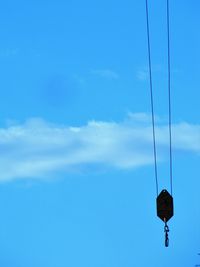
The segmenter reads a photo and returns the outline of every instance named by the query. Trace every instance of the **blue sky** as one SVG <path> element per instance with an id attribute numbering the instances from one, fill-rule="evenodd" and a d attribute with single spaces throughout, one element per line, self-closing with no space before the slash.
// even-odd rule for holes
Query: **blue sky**
<path id="1" fill-rule="evenodd" d="M 0 227 L 0 265 L 7 267 L 64 267 L 100 267 L 159 266 L 184 267 L 193 266 L 200 262 L 197 254 L 200 250 L 199 170 L 200 136 L 199 102 L 200 96 L 199 84 L 200 36 L 199 1 L 184 2 L 179 0 L 171 3 L 172 110 L 173 114 L 173 151 L 175 216 L 170 222 L 170 247 L 166 249 L 163 243 L 164 239 L 163 224 L 156 216 L 155 200 L 156 196 L 154 176 L 150 113 L 150 98 L 149 91 L 145 10 L 145 1 L 102 1 L 79 0 L 17 1 L 9 0 L 1 4 L 0 14 L 1 34 L 0 51 L 0 146 L 0 210 L 1 214 Z M 158 148 L 158 163 L 159 189 L 169 189 L 167 111 L 167 68 L 166 1 L 149 1 L 156 122 L 156 132 Z"/>

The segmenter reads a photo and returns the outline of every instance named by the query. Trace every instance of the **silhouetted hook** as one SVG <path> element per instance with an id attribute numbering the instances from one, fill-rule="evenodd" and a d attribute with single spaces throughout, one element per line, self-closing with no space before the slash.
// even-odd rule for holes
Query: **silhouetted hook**
<path id="1" fill-rule="evenodd" d="M 168 239 L 169 228 L 166 221 L 165 222 L 164 230 L 165 234 L 165 247 L 168 247 L 169 245 L 169 237 Z"/>

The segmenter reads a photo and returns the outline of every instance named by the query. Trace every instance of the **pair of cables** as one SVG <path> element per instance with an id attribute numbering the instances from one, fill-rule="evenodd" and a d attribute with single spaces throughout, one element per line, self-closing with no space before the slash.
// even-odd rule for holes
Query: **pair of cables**
<path id="1" fill-rule="evenodd" d="M 169 140 L 169 164 L 170 182 L 171 196 L 166 189 L 162 190 L 159 195 L 158 176 L 157 158 L 156 139 L 155 119 L 154 104 L 153 91 L 152 72 L 151 49 L 150 31 L 149 20 L 149 11 L 148 0 L 146 0 L 146 14 L 147 32 L 148 52 L 149 74 L 150 90 L 151 108 L 152 124 L 153 146 L 154 161 L 155 177 L 156 184 L 157 204 L 157 214 L 160 219 L 165 223 L 164 229 L 165 233 L 165 246 L 168 247 L 169 243 L 168 235 L 169 229 L 167 223 L 169 219 L 173 216 L 173 196 L 172 198 L 173 190 L 173 177 L 172 154 L 172 131 L 171 98 L 171 68 L 170 45 L 170 23 L 169 4 L 169 0 L 166 0 L 166 6 L 167 28 L 167 48 L 168 70 L 168 118 Z"/>

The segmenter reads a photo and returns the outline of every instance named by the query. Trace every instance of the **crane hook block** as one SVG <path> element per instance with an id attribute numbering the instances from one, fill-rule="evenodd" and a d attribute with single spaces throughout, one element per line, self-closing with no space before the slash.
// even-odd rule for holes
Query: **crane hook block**
<path id="1" fill-rule="evenodd" d="M 160 194 L 158 196 L 156 200 L 157 200 L 157 215 L 160 219 L 166 223 L 168 221 L 173 217 L 174 210 L 173 207 L 173 198 L 169 193 L 167 190 L 162 190 Z"/>

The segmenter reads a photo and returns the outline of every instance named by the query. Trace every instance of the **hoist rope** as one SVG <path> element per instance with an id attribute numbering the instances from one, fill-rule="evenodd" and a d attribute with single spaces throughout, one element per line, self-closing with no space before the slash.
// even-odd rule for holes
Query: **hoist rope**
<path id="1" fill-rule="evenodd" d="M 170 159 L 170 180 L 171 192 L 171 196 L 173 193 L 173 174 L 172 157 L 172 128 L 171 123 L 172 125 L 171 112 L 171 67 L 170 50 L 170 25 L 169 8 L 169 0 L 167 0 L 167 27 L 168 45 L 168 100 L 169 118 L 169 137 L 170 147 L 169 151 Z"/>
<path id="2" fill-rule="evenodd" d="M 149 15 L 148 0 L 146 0 L 146 17 L 147 31 L 148 49 L 149 77 L 150 85 L 151 107 L 152 127 L 153 143 L 154 163 L 155 173 L 156 187 L 156 191 L 158 197 L 158 181 L 157 160 L 156 140 L 155 127 L 155 121 L 154 108 L 153 91 L 152 72 L 151 53 L 150 34 L 149 19 Z M 169 5 L 169 0 L 167 0 L 167 30 L 168 50 L 168 102 L 169 130 L 169 153 L 170 161 L 169 159 L 170 171 L 170 178 L 171 196 L 173 192 L 173 176 L 172 155 L 172 128 L 171 123 L 172 125 L 171 112 L 171 68 L 170 47 L 170 26 Z"/>
<path id="3" fill-rule="evenodd" d="M 149 24 L 149 19 L 148 4 L 148 0 L 146 0 L 146 15 L 147 31 L 148 49 L 148 56 L 149 68 L 150 86 L 151 105 L 151 109 L 152 125 L 153 144 L 154 160 L 155 175 L 156 185 L 156 191 L 158 197 L 158 180 L 157 163 L 157 158 L 156 143 L 155 126 L 154 106 L 153 95 L 153 89 L 152 76 L 152 72 L 151 55 L 150 37 Z"/>

